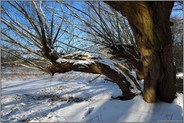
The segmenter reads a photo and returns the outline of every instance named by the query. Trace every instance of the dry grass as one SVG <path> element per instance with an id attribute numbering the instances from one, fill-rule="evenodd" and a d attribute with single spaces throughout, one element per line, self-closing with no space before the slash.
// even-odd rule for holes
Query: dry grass
<path id="1" fill-rule="evenodd" d="M 39 77 L 40 75 L 47 74 L 41 71 L 28 69 L 29 68 L 17 67 L 5 67 L 1 69 L 1 79 L 4 80 L 20 79 L 27 79 L 31 77 Z"/>

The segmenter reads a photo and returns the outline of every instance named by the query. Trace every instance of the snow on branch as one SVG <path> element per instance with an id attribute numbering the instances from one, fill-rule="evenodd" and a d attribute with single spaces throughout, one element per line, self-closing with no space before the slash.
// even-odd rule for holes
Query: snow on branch
<path id="1" fill-rule="evenodd" d="M 124 66 L 112 60 L 104 58 L 98 57 L 94 57 L 88 54 L 77 54 L 71 55 L 72 54 L 60 57 L 56 60 L 56 64 L 52 64 L 49 68 L 50 72 L 54 74 L 55 72 L 63 73 L 71 71 L 75 71 L 91 73 L 104 75 L 110 79 L 111 79 L 111 81 L 117 84 L 122 91 L 123 93 L 124 99 L 131 99 L 136 95 L 141 93 L 141 89 L 137 82 L 137 81 L 129 70 Z"/>

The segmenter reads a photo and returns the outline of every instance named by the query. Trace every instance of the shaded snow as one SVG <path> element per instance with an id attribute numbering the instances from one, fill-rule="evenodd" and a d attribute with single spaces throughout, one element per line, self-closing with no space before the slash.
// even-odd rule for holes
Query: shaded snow
<path id="1" fill-rule="evenodd" d="M 144 102 L 141 96 L 136 96 L 134 99 L 125 101 L 117 100 L 112 100 L 110 96 L 119 96 L 121 92 L 117 85 L 113 83 L 106 81 L 104 76 L 101 76 L 94 80 L 93 79 L 99 75 L 90 74 L 86 73 L 74 72 L 70 72 L 63 74 L 57 74 L 52 77 L 48 75 L 43 75 L 36 78 L 30 78 L 26 80 L 16 80 L 16 78 L 13 80 L 2 80 L 2 95 L 1 100 L 2 108 L 1 115 L 2 121 L 13 122 L 17 121 L 30 122 L 138 122 L 153 121 L 151 122 L 163 121 L 167 122 L 174 121 L 178 121 L 182 122 L 183 116 L 182 110 L 183 106 L 183 94 L 177 94 L 177 97 L 172 104 L 162 102 L 151 104 Z"/>

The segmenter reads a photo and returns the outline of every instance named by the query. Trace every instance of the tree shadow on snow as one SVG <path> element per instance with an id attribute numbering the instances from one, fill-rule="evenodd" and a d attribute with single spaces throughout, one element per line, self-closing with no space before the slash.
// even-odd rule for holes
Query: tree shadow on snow
<path id="1" fill-rule="evenodd" d="M 174 103 L 170 104 L 161 102 L 153 104 L 148 103 L 144 102 L 141 96 L 136 96 L 134 99 L 125 101 L 119 100 L 110 99 L 110 97 L 105 98 L 105 94 L 109 95 L 118 96 L 121 92 L 116 84 L 106 82 L 102 82 L 102 79 L 96 80 L 90 83 L 84 81 L 80 81 L 82 77 L 79 77 L 78 84 L 82 84 L 82 86 L 70 87 L 74 89 L 68 89 L 58 83 L 54 83 L 54 87 L 58 86 L 58 88 L 62 89 L 62 86 L 65 90 L 63 92 L 59 93 L 49 92 L 50 91 L 45 92 L 26 94 L 24 93 L 16 96 L 18 98 L 8 102 L 2 104 L 2 110 L 6 109 L 7 107 L 11 109 L 6 113 L 1 116 L 4 119 L 8 121 L 15 121 L 24 122 L 29 121 L 33 119 L 37 119 L 40 120 L 45 117 L 49 118 L 48 114 L 56 112 L 62 109 L 66 109 L 70 110 L 73 104 L 79 104 L 77 108 L 70 113 L 69 116 L 72 119 L 68 119 L 65 121 L 78 122 L 142 122 L 146 121 L 148 122 L 153 121 L 151 122 L 166 121 L 182 121 L 182 111 L 181 107 Z M 93 110 L 87 115 L 83 119 L 81 114 L 85 114 L 85 108 L 90 106 Z M 46 79 L 42 79 L 35 81 L 29 81 L 36 86 L 37 82 L 46 81 L 50 81 Z M 9 88 L 12 88 L 20 86 L 25 86 L 28 82 L 17 85 L 9 86 Z M 18 115 L 23 113 L 22 117 L 17 117 Z M 38 86 L 34 89 L 36 90 L 41 87 Z M 28 90 L 24 92 L 30 92 L 34 90 Z M 11 92 L 13 94 L 17 91 L 15 90 Z M 92 97 L 95 100 L 89 101 Z M 97 95 L 102 94 L 102 97 Z M 84 105 L 79 105 L 84 102 Z M 98 99 L 95 97 L 98 96 Z M 57 78 L 58 80 L 61 78 Z M 5 88 L 8 89 L 8 87 Z"/>

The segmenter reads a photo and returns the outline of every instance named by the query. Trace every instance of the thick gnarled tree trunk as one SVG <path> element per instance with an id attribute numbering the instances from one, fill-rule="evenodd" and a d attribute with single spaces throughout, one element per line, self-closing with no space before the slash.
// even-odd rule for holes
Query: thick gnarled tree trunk
<path id="1" fill-rule="evenodd" d="M 172 43 L 173 43 L 172 39 L 171 28 L 170 30 L 171 23 L 169 20 L 171 11 L 173 6 L 174 2 L 170 1 L 171 2 L 160 2 L 162 1 L 156 2 L 116 2 L 105 2 L 114 8 L 122 13 L 128 20 L 134 34 L 141 57 L 143 65 L 144 83 L 144 88 L 143 97 L 145 101 L 150 102 L 156 102 L 158 99 L 162 101 L 168 102 L 172 102 L 175 97 L 176 90 L 175 87 L 175 68 L 173 60 Z"/>

